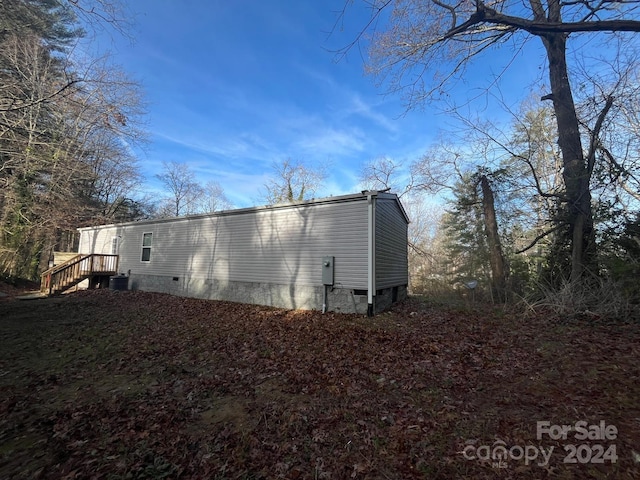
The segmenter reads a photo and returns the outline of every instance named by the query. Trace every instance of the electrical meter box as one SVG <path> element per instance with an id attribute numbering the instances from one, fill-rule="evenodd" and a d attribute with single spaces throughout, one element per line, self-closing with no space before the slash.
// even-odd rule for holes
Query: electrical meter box
<path id="1" fill-rule="evenodd" d="M 322 281 L 323 285 L 334 285 L 334 256 L 324 256 L 322 259 Z"/>

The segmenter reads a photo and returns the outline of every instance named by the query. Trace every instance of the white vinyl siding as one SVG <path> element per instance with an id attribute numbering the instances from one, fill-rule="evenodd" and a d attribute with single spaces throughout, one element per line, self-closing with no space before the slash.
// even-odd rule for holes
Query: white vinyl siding
<path id="1" fill-rule="evenodd" d="M 112 254 L 113 238 L 116 236 L 117 226 L 109 226 L 107 227 L 99 227 L 82 229 L 81 231 L 78 252 L 82 254 L 96 253 L 103 254 Z"/>
<path id="2" fill-rule="evenodd" d="M 281 284 L 322 285 L 322 256 L 335 256 L 335 287 L 365 289 L 367 284 L 367 218 L 366 199 L 354 201 L 295 205 L 285 207 L 250 209 L 222 214 L 179 218 L 154 222 L 141 222 L 118 225 L 122 237 L 119 248 L 121 270 L 134 273 L 246 282 L 259 282 Z M 140 237 L 153 230 L 152 262 L 140 262 Z M 106 230 L 113 236 L 113 226 L 93 228 L 98 243 Z M 88 237 L 91 230 L 85 228 L 81 238 Z"/>
<path id="3" fill-rule="evenodd" d="M 151 221 L 143 221 L 81 229 L 80 253 L 111 253 L 112 239 L 117 236 L 120 271 L 136 275 L 175 277 L 186 282 L 190 279 L 213 280 L 224 282 L 247 282 L 284 285 L 322 286 L 322 257 L 335 256 L 334 279 L 336 288 L 367 290 L 368 208 L 366 195 L 351 195 L 285 206 L 252 208 L 212 214 Z M 407 284 L 407 219 L 395 195 L 379 194 L 375 197 L 375 289 L 382 289 Z M 145 233 L 152 233 L 151 261 L 141 261 L 142 238 Z"/>

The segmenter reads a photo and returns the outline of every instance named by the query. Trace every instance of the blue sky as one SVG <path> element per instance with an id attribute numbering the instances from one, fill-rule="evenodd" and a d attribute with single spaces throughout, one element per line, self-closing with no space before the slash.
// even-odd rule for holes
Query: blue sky
<path id="1" fill-rule="evenodd" d="M 162 161 L 177 161 L 187 163 L 202 183 L 217 180 L 234 206 L 243 207 L 259 204 L 260 194 L 275 162 L 290 158 L 312 165 L 329 165 L 329 177 L 317 196 L 339 195 L 359 190 L 358 179 L 364 163 L 382 155 L 407 163 L 418 158 L 447 126 L 448 118 L 432 106 L 406 113 L 400 95 L 384 96 L 384 89 L 375 87 L 374 79 L 364 74 L 363 60 L 357 47 L 337 63 L 333 50 L 350 42 L 367 20 L 368 11 L 356 5 L 349 10 L 348 22 L 330 35 L 344 0 L 226 0 L 138 0 L 130 2 L 129 9 L 136 15 L 131 34 L 134 41 L 109 33 L 95 40 L 98 48 L 111 50 L 117 64 L 142 85 L 148 109 L 149 148 L 140 154 L 140 162 L 150 190 L 159 188 L 153 176 L 160 171 Z M 472 92 L 476 81 L 489 79 L 500 67 L 480 65 L 469 71 L 469 79 L 462 82 L 463 96 Z M 521 77 L 518 94 L 539 77 L 539 55 L 514 72 Z"/>

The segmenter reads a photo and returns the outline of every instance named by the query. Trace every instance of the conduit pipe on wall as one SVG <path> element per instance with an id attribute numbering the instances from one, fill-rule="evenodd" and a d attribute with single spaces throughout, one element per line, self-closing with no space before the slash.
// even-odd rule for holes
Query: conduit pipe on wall
<path id="1" fill-rule="evenodd" d="M 322 314 L 325 314 L 326 312 L 327 305 L 328 289 L 328 285 L 324 285 L 323 299 Z"/>
<path id="2" fill-rule="evenodd" d="M 374 312 L 375 290 L 375 212 L 375 202 L 377 192 L 368 191 L 367 194 L 368 220 L 368 225 L 367 270 L 367 301 L 368 305 L 367 312 L 367 316 L 373 316 Z"/>

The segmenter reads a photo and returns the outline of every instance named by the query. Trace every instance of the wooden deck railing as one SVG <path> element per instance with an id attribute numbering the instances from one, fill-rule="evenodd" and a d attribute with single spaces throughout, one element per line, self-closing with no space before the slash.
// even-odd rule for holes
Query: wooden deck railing
<path id="1" fill-rule="evenodd" d="M 74 285 L 87 278 L 97 275 L 107 276 L 116 274 L 118 267 L 118 255 L 94 254 L 80 254 L 59 265 L 52 267 L 41 274 L 41 292 L 47 295 L 58 293 Z"/>

